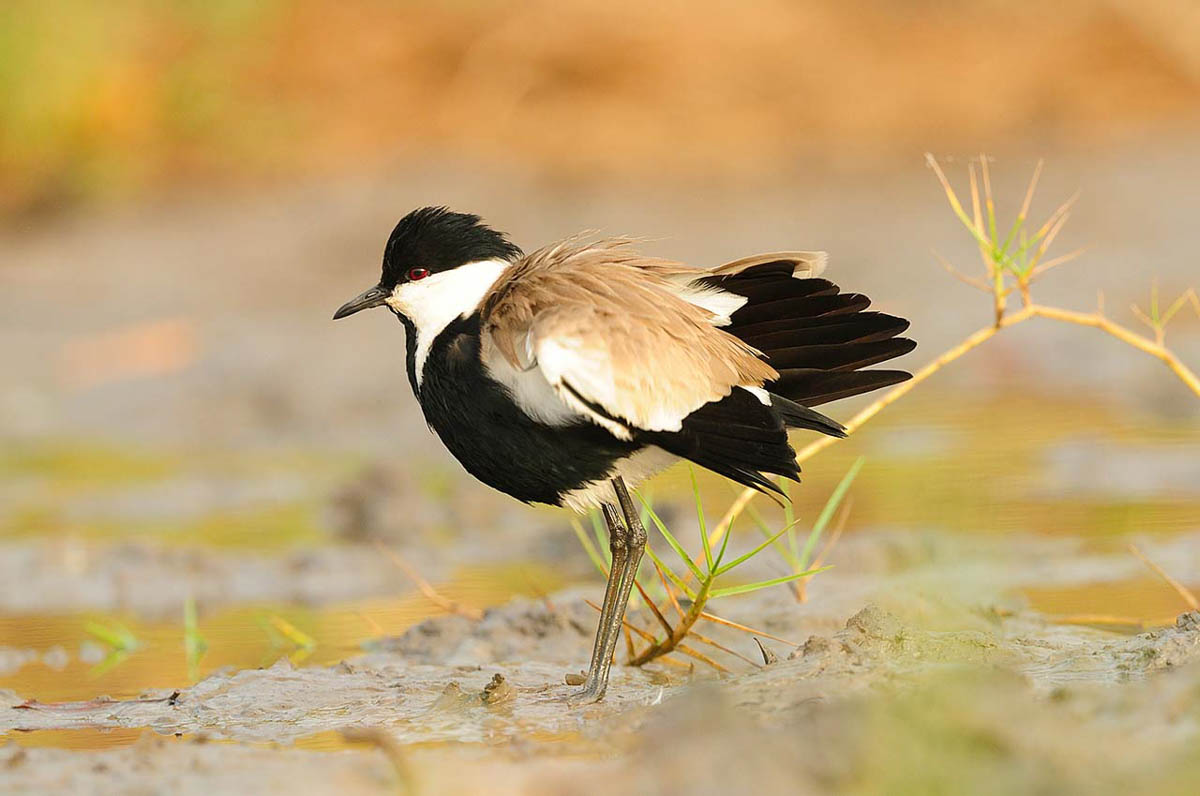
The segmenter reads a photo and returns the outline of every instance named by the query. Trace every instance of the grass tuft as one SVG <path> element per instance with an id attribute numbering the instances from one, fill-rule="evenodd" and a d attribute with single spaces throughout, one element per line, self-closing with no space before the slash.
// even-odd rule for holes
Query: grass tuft
<path id="1" fill-rule="evenodd" d="M 861 459 L 854 463 L 833 492 L 808 534 L 804 548 L 795 555 L 780 541 L 786 534 L 793 534 L 798 523 L 789 507 L 787 515 L 791 520 L 778 530 L 768 530 L 758 515 L 755 520 L 764 528 L 764 540 L 748 551 L 727 562 L 726 558 L 736 515 L 726 517 L 710 531 L 705 521 L 705 512 L 695 473 L 691 472 L 691 483 L 702 547 L 695 556 L 691 555 L 654 509 L 650 500 L 644 494 L 637 493 L 645 515 L 684 566 L 681 570 L 668 564 L 649 543 L 645 550 L 656 570 L 661 590 L 657 597 L 639 581 L 636 589 L 665 635 L 660 637 L 626 619 L 627 640 L 630 665 L 642 665 L 677 652 L 726 672 L 727 668 L 685 643 L 690 639 L 756 666 L 761 665 L 741 653 L 725 646 L 695 631 L 695 622 L 705 619 L 746 633 L 784 641 L 763 631 L 722 619 L 706 611 L 709 601 L 753 592 L 774 586 L 803 582 L 830 567 L 821 565 L 807 566 L 813 550 L 840 505 L 863 464 Z M 769 548 L 778 550 L 791 571 L 783 575 L 759 581 L 721 585 L 717 581 L 758 557 Z M 596 547 L 579 522 L 575 521 L 572 526 L 580 543 L 598 569 L 606 573 Z M 647 643 L 639 652 L 633 639 L 634 634 Z M 666 616 L 673 611 L 677 619 L 673 624 Z"/>

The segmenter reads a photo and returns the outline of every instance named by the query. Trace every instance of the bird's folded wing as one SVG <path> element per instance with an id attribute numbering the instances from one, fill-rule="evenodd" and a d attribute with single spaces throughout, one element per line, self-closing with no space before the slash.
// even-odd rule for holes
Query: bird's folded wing
<path id="1" fill-rule="evenodd" d="M 811 278 L 819 276 L 827 268 L 828 254 L 822 251 L 786 251 L 760 254 L 745 257 L 722 265 L 709 271 L 704 275 L 722 277 L 740 273 L 750 268 L 775 263 L 791 265 L 791 275 L 796 278 Z"/>
<path id="2" fill-rule="evenodd" d="M 681 297 L 671 277 L 686 267 L 635 255 L 622 240 L 593 243 L 570 242 L 536 252 L 518 262 L 494 287 L 482 306 L 483 361 L 501 381 L 524 383 L 513 393 L 530 400 L 529 379 L 543 380 L 561 405 L 627 439 L 634 428 L 651 431 L 678 431 L 685 417 L 705 404 L 725 397 L 736 386 L 757 387 L 778 375 L 751 347 L 714 326 L 714 313 Z M 530 408 L 545 417 L 545 407 Z"/>

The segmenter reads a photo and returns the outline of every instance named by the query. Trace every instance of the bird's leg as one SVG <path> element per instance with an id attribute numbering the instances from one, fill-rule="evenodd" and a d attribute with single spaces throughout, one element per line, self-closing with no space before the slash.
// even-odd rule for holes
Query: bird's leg
<path id="1" fill-rule="evenodd" d="M 618 631 L 623 621 L 624 610 L 630 596 L 647 542 L 647 535 L 638 512 L 632 501 L 622 478 L 618 477 L 611 480 L 625 520 L 627 532 L 628 558 L 625 575 L 622 581 L 621 596 L 619 603 L 621 615 L 617 622 Z"/>
<path id="2" fill-rule="evenodd" d="M 620 516 L 615 507 L 604 503 L 603 510 L 610 533 L 610 545 L 613 557 L 590 668 L 584 686 L 572 697 L 572 701 L 579 703 L 598 701 L 603 697 L 607 687 L 612 659 L 623 625 L 625 611 L 647 541 L 647 535 L 622 478 L 618 477 L 611 480 L 620 508 Z M 618 538 L 622 544 L 618 553 Z"/>
<path id="3" fill-rule="evenodd" d="M 625 604 L 619 601 L 629 557 L 628 533 L 616 507 L 607 503 L 601 505 L 609 533 L 611 560 L 610 570 L 597 628 L 592 656 L 585 682 L 580 690 L 571 695 L 570 701 L 580 704 L 597 701 L 602 698 L 606 689 L 612 656 L 621 627 Z M 623 599 L 628 600 L 627 590 Z"/>

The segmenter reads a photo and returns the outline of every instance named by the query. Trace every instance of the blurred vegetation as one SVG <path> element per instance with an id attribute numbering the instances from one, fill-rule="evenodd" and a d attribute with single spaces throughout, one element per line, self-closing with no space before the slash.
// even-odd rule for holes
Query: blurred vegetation
<path id="1" fill-rule="evenodd" d="M 1072 141 L 1135 134 L 1149 124 L 1196 115 L 1200 69 L 1194 46 L 1200 15 L 1187 0 L 1147 2 L 1065 0 L 1050 7 L 1014 7 L 989 0 L 953 4 L 930 0 L 812 0 L 800 3 L 758 0 L 751 7 L 714 0 L 654 4 L 479 0 L 434 4 L 381 0 L 7 0 L 0 8 L 0 213 L 51 209 L 85 199 L 119 198 L 169 186 L 237 182 L 359 168 L 438 155 L 517 163 L 538 173 L 572 176 L 655 171 L 746 176 L 778 174 L 807 156 L 844 166 L 941 145 L 997 146 L 1036 130 Z"/>
<path id="2" fill-rule="evenodd" d="M 268 21 L 276 17 L 281 5 L 253 0 L 123 0 L 99 4 L 84 0 L 10 0 L 0 8 L 0 174 L 8 203 L 54 203 L 86 197 L 117 197 L 136 192 L 153 183 L 230 170 L 243 161 L 257 159 L 253 107 L 244 90 L 248 72 Z"/>

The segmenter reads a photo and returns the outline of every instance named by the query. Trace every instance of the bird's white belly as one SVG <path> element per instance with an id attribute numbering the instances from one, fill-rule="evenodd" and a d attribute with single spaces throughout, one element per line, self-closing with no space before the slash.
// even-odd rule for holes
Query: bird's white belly
<path id="1" fill-rule="evenodd" d="M 679 461 L 679 457 L 656 446 L 649 446 L 626 458 L 615 463 L 611 472 L 606 478 L 589 482 L 578 488 L 564 493 L 562 497 L 562 505 L 574 511 L 582 513 L 603 503 L 617 504 L 616 497 L 610 480 L 620 475 L 628 488 L 632 489 L 642 482 Z"/>

